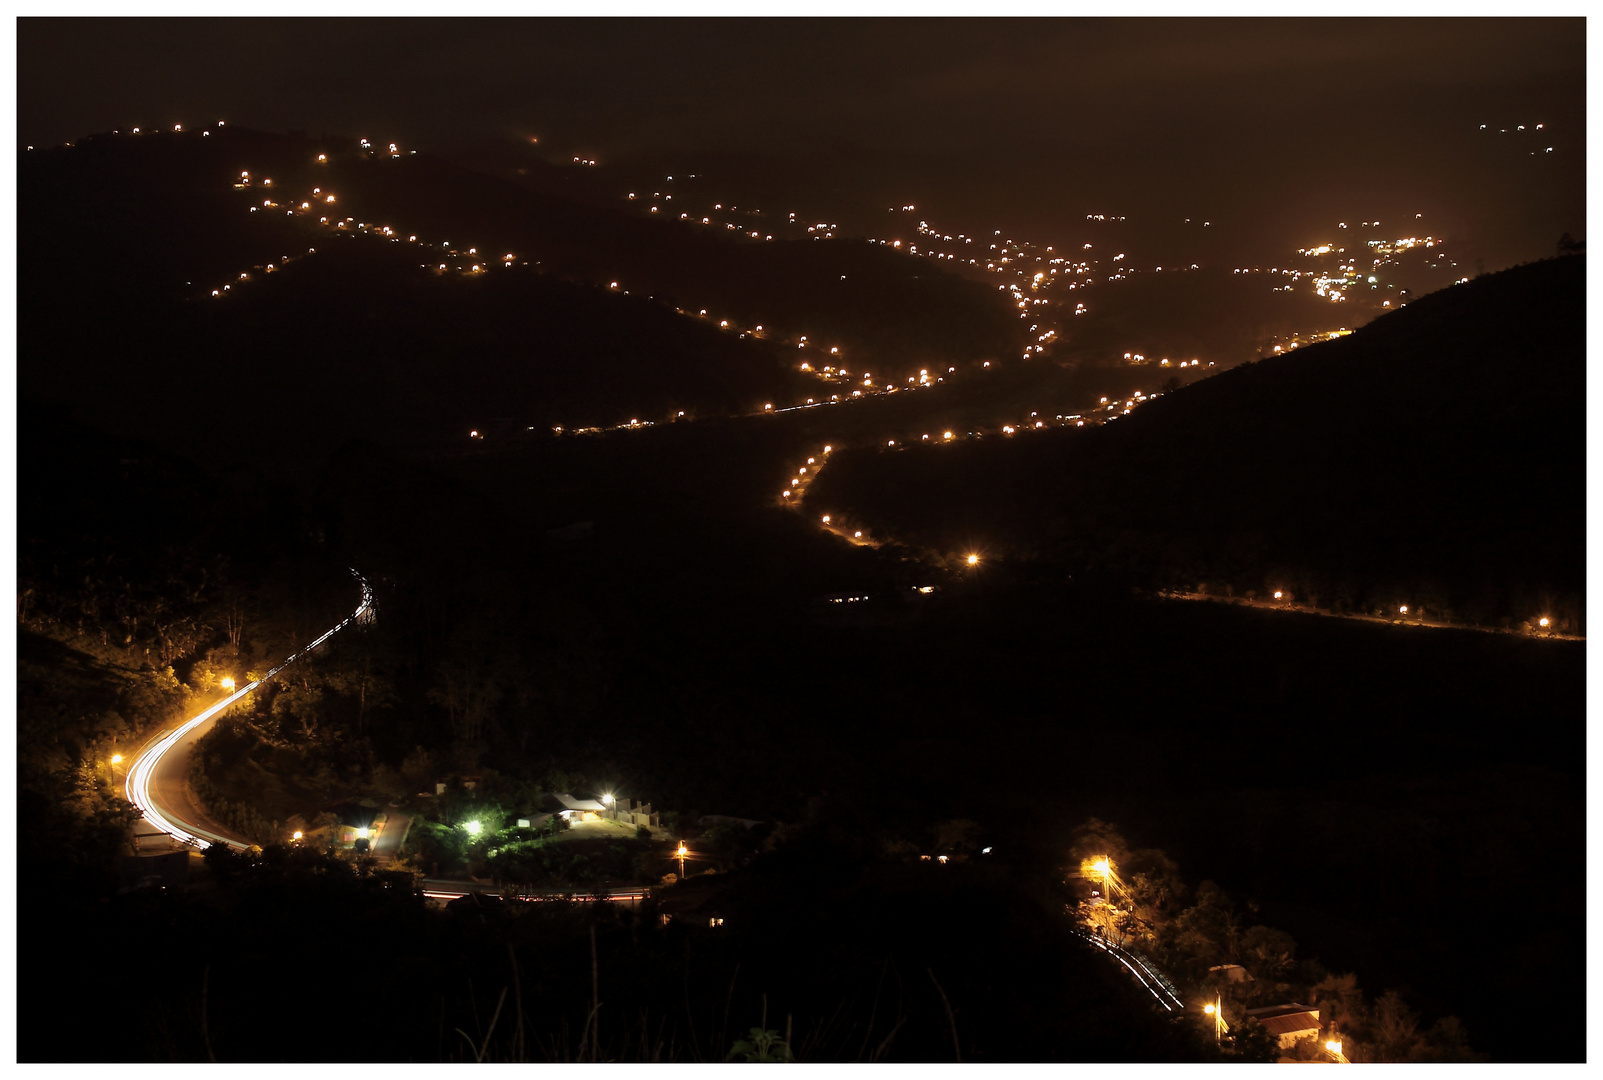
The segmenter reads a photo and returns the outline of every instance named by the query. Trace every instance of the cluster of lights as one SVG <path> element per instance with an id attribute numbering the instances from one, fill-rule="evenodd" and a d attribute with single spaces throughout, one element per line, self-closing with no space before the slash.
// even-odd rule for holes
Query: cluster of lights
<path id="1" fill-rule="evenodd" d="M 516 255 L 509 252 L 495 260 L 479 255 L 476 246 L 470 246 L 465 253 L 451 246 L 448 240 L 436 245 L 422 240 L 415 234 L 403 235 L 392 226 L 360 221 L 351 215 L 339 220 L 319 213 L 337 203 L 337 195 L 318 186 L 297 202 L 291 198 L 287 207 L 270 196 L 250 208 L 251 212 L 283 208 L 288 216 L 308 218 L 318 214 L 317 225 L 350 235 L 364 234 L 398 243 L 404 242 L 445 255 L 451 262 L 439 262 L 433 270 L 440 275 L 452 270 L 467 276 L 484 275 L 492 265 L 510 268 L 521 263 Z M 222 298 L 236 284 L 250 280 L 250 274 L 244 271 L 234 280 L 210 291 L 213 297 Z M 248 170 L 242 170 L 233 184 L 234 189 L 248 189 L 258 185 Z M 257 269 L 269 274 L 291 260 L 286 256 L 278 265 L 270 263 Z M 396 143 L 388 143 L 389 157 L 400 157 L 401 153 Z M 273 187 L 272 178 L 262 178 L 259 182 L 263 190 Z M 364 138 L 360 144 L 373 155 L 370 142 Z M 327 154 L 317 154 L 317 163 L 327 163 Z M 314 254 L 316 249 L 312 247 L 306 254 Z"/>

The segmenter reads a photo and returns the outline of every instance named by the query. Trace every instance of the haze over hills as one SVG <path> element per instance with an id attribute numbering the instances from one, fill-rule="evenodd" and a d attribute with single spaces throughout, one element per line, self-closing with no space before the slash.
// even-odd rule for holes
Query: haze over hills
<path id="1" fill-rule="evenodd" d="M 1275 346 L 1288 348 L 1353 325 L 1460 271 L 1437 237 L 1401 237 L 1377 221 L 1353 225 L 1353 252 L 1336 240 L 1270 267 L 1228 265 L 1230 245 L 1209 241 L 1208 221 L 1186 219 L 1171 230 L 1203 264 L 1137 266 L 1155 224 L 1086 214 L 1084 246 L 1071 253 L 1019 237 L 946 233 L 911 206 L 891 206 L 852 225 L 721 200 L 718 176 L 670 172 L 627 193 L 622 172 L 554 163 L 528 145 L 494 144 L 467 158 L 497 177 L 383 141 L 261 134 L 222 124 L 180 132 L 122 131 L 23 154 L 19 180 L 29 206 L 18 247 L 26 263 L 22 330 L 61 359 L 43 371 L 25 370 L 22 390 L 108 418 L 128 399 L 141 404 L 119 423 L 208 442 L 278 437 L 303 452 L 314 429 L 412 444 L 481 429 L 492 435 L 754 411 L 853 397 L 987 369 L 1012 372 L 1014 403 L 1059 412 L 1229 367 Z M 273 421 L 268 430 L 212 406 L 245 389 Z M 246 388 L 215 361 L 222 354 L 257 374 Z M 494 288 L 452 288 L 443 280 L 488 275 Z M 941 410 L 985 390 L 944 399 Z"/>

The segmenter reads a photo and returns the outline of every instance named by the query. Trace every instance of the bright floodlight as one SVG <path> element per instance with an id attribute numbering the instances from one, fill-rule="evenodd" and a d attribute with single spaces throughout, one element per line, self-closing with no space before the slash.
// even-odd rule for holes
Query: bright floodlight
<path id="1" fill-rule="evenodd" d="M 1215 1011 L 1215 1007 L 1212 1003 L 1204 1005 L 1204 1010 L 1205 1014 L 1212 1015 Z"/>
<path id="2" fill-rule="evenodd" d="M 226 676 L 220 680 L 220 685 L 226 690 L 232 691 L 235 687 L 236 684 L 234 679 L 230 676 Z"/>
<path id="3" fill-rule="evenodd" d="M 111 764 L 116 765 L 121 763 L 124 757 L 119 753 L 112 755 L 110 759 Z"/>
<path id="4" fill-rule="evenodd" d="M 601 795 L 601 799 L 604 803 L 611 804 L 614 802 L 614 797 L 611 793 Z"/>
<path id="5" fill-rule="evenodd" d="M 1330 1040 L 1325 1043 L 1326 1049 L 1332 1053 L 1339 1054 L 1342 1052 L 1342 1042 L 1338 1040 Z"/>
<path id="6" fill-rule="evenodd" d="M 482 825 L 477 821 L 470 821 L 464 826 L 471 835 L 478 835 L 481 831 Z"/>
<path id="7" fill-rule="evenodd" d="M 1104 858 L 1098 860 L 1093 866 L 1097 873 L 1105 875 L 1109 872 L 1110 866 L 1108 860 Z"/>
<path id="8" fill-rule="evenodd" d="M 1539 625 L 1544 628 L 1550 626 L 1550 620 L 1546 617 L 1542 617 L 1539 621 Z"/>
<path id="9" fill-rule="evenodd" d="M 370 831 L 369 827 L 360 827 L 356 830 L 356 834 L 359 839 L 368 839 L 370 836 Z"/>
<path id="10" fill-rule="evenodd" d="M 970 566 L 976 566 L 980 558 L 975 554 L 971 554 L 967 556 L 966 562 Z"/>
<path id="11" fill-rule="evenodd" d="M 303 832 L 297 829 L 292 835 L 292 840 L 298 841 L 303 838 Z"/>

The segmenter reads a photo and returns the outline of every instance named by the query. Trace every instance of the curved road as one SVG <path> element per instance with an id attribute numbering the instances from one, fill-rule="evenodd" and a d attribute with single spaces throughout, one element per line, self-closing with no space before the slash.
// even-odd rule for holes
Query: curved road
<path id="1" fill-rule="evenodd" d="M 193 801 L 186 782 L 193 744 L 206 732 L 219 714 L 299 659 L 315 650 L 339 631 L 371 610 L 373 597 L 370 585 L 355 569 L 351 569 L 362 587 L 362 601 L 352 614 L 304 648 L 285 659 L 261 678 L 240 688 L 226 698 L 146 745 L 129 768 L 125 789 L 127 798 L 153 827 L 181 843 L 198 846 L 219 842 L 242 851 L 250 842 L 218 828 Z"/>

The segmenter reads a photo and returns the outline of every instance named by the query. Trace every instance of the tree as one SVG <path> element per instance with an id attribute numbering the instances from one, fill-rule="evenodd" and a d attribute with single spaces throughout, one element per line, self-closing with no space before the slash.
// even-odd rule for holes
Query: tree
<path id="1" fill-rule="evenodd" d="M 436 766 L 432 755 L 420 745 L 405 757 L 401 765 L 401 775 L 409 790 L 432 793 L 436 775 Z"/>
<path id="2" fill-rule="evenodd" d="M 1389 990 L 1376 1001 L 1372 1010 L 1365 1043 L 1370 1048 L 1372 1060 L 1382 1062 L 1400 1062 L 1409 1060 L 1419 1044 L 1418 1014 L 1409 1007 L 1396 990 Z"/>
<path id="3" fill-rule="evenodd" d="M 451 657 L 441 661 L 436 668 L 437 682 L 426 694 L 428 700 L 445 708 L 452 730 L 463 740 L 477 740 L 485 731 L 493 708 L 503 694 L 490 672 L 483 667 L 475 656 L 470 654 L 464 657 Z"/>
<path id="4" fill-rule="evenodd" d="M 1283 931 L 1263 926 L 1254 926 L 1246 931 L 1241 940 L 1242 965 L 1258 980 L 1272 984 L 1279 982 L 1290 973 L 1294 964 L 1296 944 L 1293 938 Z"/>
<path id="5" fill-rule="evenodd" d="M 284 686 L 274 696 L 271 710 L 274 717 L 294 719 L 300 726 L 301 734 L 309 740 L 315 740 L 320 732 L 323 701 L 323 688 L 308 679 L 304 678 Z"/>
<path id="6" fill-rule="evenodd" d="M 1409 1061 L 1451 1063 L 1488 1061 L 1487 1056 L 1477 1053 L 1469 1046 L 1467 1032 L 1456 1016 L 1446 1016 L 1437 1021 L 1425 1034 L 1422 1041 L 1410 1057 Z"/>
<path id="7" fill-rule="evenodd" d="M 1344 1031 L 1357 1030 L 1365 1024 L 1367 1017 L 1366 1001 L 1354 973 L 1336 974 L 1328 973 L 1311 987 L 1310 1003 L 1320 1007 L 1323 1016 L 1338 1029 Z"/>
<path id="8" fill-rule="evenodd" d="M 1234 1024 L 1229 1036 L 1229 1052 L 1238 1059 L 1250 1063 L 1274 1063 L 1280 1056 L 1279 1039 L 1254 1017 L 1248 1017 Z"/>

